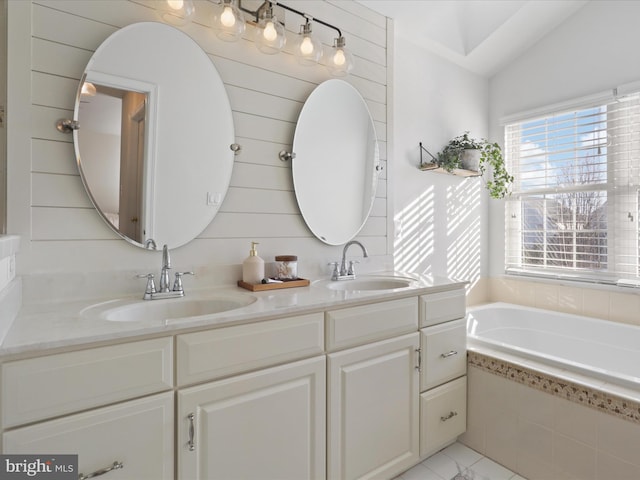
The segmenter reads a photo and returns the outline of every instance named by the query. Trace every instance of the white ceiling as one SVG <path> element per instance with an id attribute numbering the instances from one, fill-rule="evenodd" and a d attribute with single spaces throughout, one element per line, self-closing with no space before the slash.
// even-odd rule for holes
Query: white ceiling
<path id="1" fill-rule="evenodd" d="M 518 56 L 586 4 L 588 0 L 357 0 L 371 9 L 394 19 L 395 34 L 432 51 L 473 72 L 489 77 L 499 71 L 504 65 Z"/>

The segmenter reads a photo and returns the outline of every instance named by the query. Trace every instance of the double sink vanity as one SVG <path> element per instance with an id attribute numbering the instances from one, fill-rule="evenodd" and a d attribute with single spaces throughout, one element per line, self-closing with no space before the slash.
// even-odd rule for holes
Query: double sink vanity
<path id="1" fill-rule="evenodd" d="M 80 480 L 104 475 L 105 480 L 326 479 L 393 478 L 456 439 L 466 426 L 466 367 L 465 282 L 414 275 L 390 273 L 339 281 L 321 280 L 304 287 L 251 293 L 235 286 L 155 293 L 148 273 L 146 297 L 159 299 L 124 298 L 22 306 L 0 348 L 1 386 L 0 408 L 2 453 L 78 454 Z M 59 121 L 59 130 L 72 133 L 81 179 L 97 212 L 111 229 L 130 244 L 151 251 L 164 244 L 174 249 L 196 239 L 217 214 L 227 191 L 236 154 L 241 150 L 235 139 L 232 110 L 223 83 L 206 53 L 182 31 L 154 22 L 143 22 L 118 29 L 92 55 L 78 87 L 73 119 Z M 291 163 L 294 192 L 303 220 L 321 243 L 348 246 L 362 229 L 376 201 L 376 187 L 383 168 L 374 123 L 363 96 L 347 82 L 333 78 L 316 86 L 301 110 L 290 152 L 282 157 Z M 97 100 L 112 96 L 131 99 L 120 108 L 145 120 L 144 132 L 134 124 L 121 145 L 140 142 L 132 165 L 144 165 L 144 176 L 132 171 L 126 184 L 136 185 L 147 197 L 126 202 L 119 184 L 104 189 L 103 158 L 104 142 L 90 128 L 111 122 Z M 172 87 L 180 79 L 198 78 L 208 88 Z M 115 172 L 127 163 L 116 154 L 107 168 Z M 171 195 L 156 195 L 161 201 L 153 202 L 152 192 L 180 192 L 180 203 Z M 336 280 L 354 271 L 343 262 Z M 327 256 L 319 245 L 311 250 L 315 259 Z M 160 286 L 168 288 L 165 267 L 164 260 Z M 187 116 L 184 105 L 200 106 Z M 85 85 L 93 87 L 94 95 L 83 94 Z"/>
<path id="2" fill-rule="evenodd" d="M 236 478 L 319 479 L 392 478 L 449 443 L 466 429 L 465 283 L 410 275 L 364 275 L 346 282 L 317 281 L 308 287 L 249 293 L 235 286 L 188 292 L 183 298 L 144 301 L 137 298 L 23 307 L 2 346 L 2 453 L 78 453 L 81 479 L 99 473 L 106 479 L 223 479 Z"/>

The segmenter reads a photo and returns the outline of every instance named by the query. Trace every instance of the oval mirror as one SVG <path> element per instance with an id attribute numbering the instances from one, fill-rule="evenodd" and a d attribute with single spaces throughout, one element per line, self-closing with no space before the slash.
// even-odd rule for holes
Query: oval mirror
<path id="1" fill-rule="evenodd" d="M 330 245 L 344 244 L 357 235 L 366 222 L 374 202 L 379 170 L 379 152 L 373 121 L 364 99 L 354 87 L 342 80 L 334 79 L 322 83 L 313 91 L 304 104 L 296 126 L 293 145 L 294 158 L 292 168 L 295 195 L 300 209 L 307 226 L 318 239 Z"/>
<path id="2" fill-rule="evenodd" d="M 130 25 L 119 30 L 104 41 L 90 59 L 79 88 L 74 113 L 79 128 L 74 131 L 74 145 L 81 177 L 90 198 L 104 220 L 121 236 L 134 245 L 150 248 L 160 248 L 166 243 L 171 249 L 188 243 L 205 229 L 218 211 L 229 185 L 235 155 L 230 147 L 234 140 L 233 120 L 229 101 L 222 81 L 207 54 L 188 36 L 179 30 L 161 23 L 145 22 Z"/>

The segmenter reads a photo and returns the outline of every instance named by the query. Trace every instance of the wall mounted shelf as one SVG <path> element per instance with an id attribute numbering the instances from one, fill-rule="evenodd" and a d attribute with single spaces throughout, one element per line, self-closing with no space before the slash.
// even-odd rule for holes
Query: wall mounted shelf
<path id="1" fill-rule="evenodd" d="M 423 171 L 431 171 L 437 173 L 441 173 L 463 177 L 475 177 L 482 176 L 480 172 L 462 169 L 453 169 L 452 171 L 448 171 L 437 164 L 437 159 L 427 150 L 423 147 L 422 142 L 419 143 L 420 149 L 420 163 L 418 168 Z M 433 161 L 431 162 L 424 162 L 422 152 L 424 151 L 431 157 Z"/>

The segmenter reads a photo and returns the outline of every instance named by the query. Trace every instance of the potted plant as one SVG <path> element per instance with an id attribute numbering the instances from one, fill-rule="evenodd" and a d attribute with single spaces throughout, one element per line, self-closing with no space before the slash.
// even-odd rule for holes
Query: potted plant
<path id="1" fill-rule="evenodd" d="M 489 166 L 492 178 L 485 183 L 491 197 L 498 199 L 502 198 L 509 194 L 509 188 L 514 178 L 507 172 L 500 146 L 496 143 L 489 142 L 485 139 L 479 140 L 469 137 L 469 132 L 465 132 L 449 141 L 442 151 L 437 154 L 437 164 L 447 171 L 452 172 L 456 169 L 468 170 L 477 172 L 482 176 Z"/>

